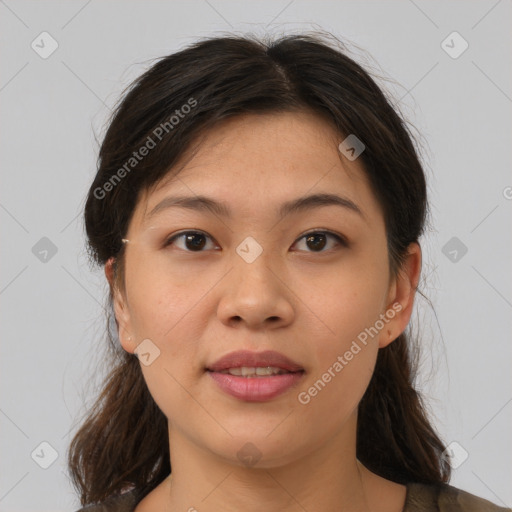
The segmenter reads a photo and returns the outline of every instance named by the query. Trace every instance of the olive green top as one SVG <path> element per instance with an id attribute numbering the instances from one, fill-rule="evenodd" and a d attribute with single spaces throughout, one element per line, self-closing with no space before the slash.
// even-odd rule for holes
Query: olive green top
<path id="1" fill-rule="evenodd" d="M 405 502 L 402 512 L 512 512 L 512 509 L 495 505 L 489 501 L 447 484 L 432 484 L 408 483 Z M 138 503 L 144 498 L 138 495 L 134 489 L 99 504 L 89 504 L 76 512 L 133 512 Z"/>

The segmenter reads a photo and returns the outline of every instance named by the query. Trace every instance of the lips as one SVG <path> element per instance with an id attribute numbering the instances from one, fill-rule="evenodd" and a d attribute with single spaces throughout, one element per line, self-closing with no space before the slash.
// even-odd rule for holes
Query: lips
<path id="1" fill-rule="evenodd" d="M 299 364 L 280 353 L 275 351 L 253 352 L 243 350 L 229 353 L 207 367 L 206 371 L 220 372 L 234 368 L 241 368 L 274 367 L 291 373 L 294 372 L 305 371 Z"/>
<path id="2" fill-rule="evenodd" d="M 303 378 L 305 371 L 299 364 L 280 353 L 273 351 L 268 351 L 257 353 L 246 351 L 239 351 L 228 354 L 204 369 L 221 391 L 237 399 L 250 402 L 264 402 L 275 398 L 298 385 Z"/>

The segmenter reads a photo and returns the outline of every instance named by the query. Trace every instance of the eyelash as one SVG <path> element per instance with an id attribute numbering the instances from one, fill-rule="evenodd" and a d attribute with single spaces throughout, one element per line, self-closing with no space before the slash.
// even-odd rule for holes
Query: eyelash
<path id="1" fill-rule="evenodd" d="M 306 233 L 300 236 L 294 243 L 294 244 L 303 239 L 309 236 L 319 234 L 325 235 L 329 236 L 333 238 L 343 247 L 349 247 L 348 241 L 341 235 L 328 230 L 314 230 Z M 207 234 L 201 231 L 195 230 L 191 230 L 189 231 L 184 231 L 173 235 L 166 239 L 163 245 L 163 248 L 170 246 L 173 242 L 183 236 L 192 234 L 195 235 L 202 235 L 211 240 L 213 239 Z M 333 249 L 327 249 L 329 250 L 311 251 L 305 251 L 313 254 L 326 253 Z M 198 253 L 205 252 L 204 250 L 196 251 L 192 251 L 184 248 L 183 252 L 194 253 Z"/>

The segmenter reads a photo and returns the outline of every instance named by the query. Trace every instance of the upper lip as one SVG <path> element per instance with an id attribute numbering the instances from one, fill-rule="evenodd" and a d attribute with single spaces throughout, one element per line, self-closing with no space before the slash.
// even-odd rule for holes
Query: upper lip
<path id="1" fill-rule="evenodd" d="M 277 367 L 292 372 L 303 371 L 303 369 L 299 364 L 282 354 L 275 351 L 252 352 L 245 350 L 240 350 L 229 353 L 207 367 L 206 370 L 218 372 L 232 368 L 243 367 Z"/>

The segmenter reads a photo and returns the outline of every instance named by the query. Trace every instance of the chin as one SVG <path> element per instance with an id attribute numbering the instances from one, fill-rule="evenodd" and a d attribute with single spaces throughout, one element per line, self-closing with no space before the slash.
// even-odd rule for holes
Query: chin
<path id="1" fill-rule="evenodd" d="M 211 438 L 207 440 L 207 447 L 211 452 L 216 454 L 230 464 L 242 467 L 261 469 L 280 467 L 292 463 L 301 456 L 307 454 L 307 446 L 295 446 L 289 436 L 283 431 L 278 434 L 268 436 L 268 431 L 260 435 L 254 435 L 254 429 L 248 428 L 245 436 L 239 431 L 236 436 L 232 437 L 228 435 L 221 440 L 213 445 Z"/>

